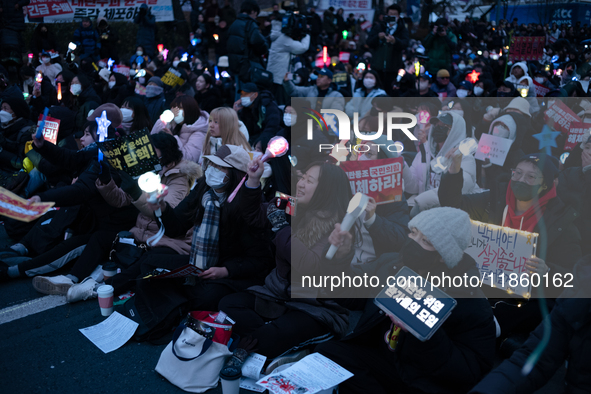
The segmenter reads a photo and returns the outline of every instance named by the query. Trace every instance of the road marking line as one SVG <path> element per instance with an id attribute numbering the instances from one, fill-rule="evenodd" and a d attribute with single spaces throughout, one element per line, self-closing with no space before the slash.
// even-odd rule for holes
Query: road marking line
<path id="1" fill-rule="evenodd" d="M 66 297 L 61 295 L 51 295 L 29 301 L 0 310 L 0 325 L 6 323 L 26 317 L 30 315 L 45 311 L 66 304 Z"/>

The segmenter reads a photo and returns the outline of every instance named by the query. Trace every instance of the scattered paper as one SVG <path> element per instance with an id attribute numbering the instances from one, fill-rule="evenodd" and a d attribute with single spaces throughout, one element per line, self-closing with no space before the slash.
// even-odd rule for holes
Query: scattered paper
<path id="1" fill-rule="evenodd" d="M 266 389 L 266 388 L 257 384 L 257 379 L 251 379 L 246 377 L 242 377 L 241 379 L 240 377 L 240 388 L 260 393 L 263 393 Z"/>
<path id="2" fill-rule="evenodd" d="M 101 350 L 105 353 L 108 353 L 118 349 L 126 343 L 134 334 L 139 324 L 115 311 L 104 321 L 96 325 L 85 328 L 79 329 L 79 331 Z"/>
<path id="3" fill-rule="evenodd" d="M 312 394 L 334 387 L 353 376 L 353 374 L 319 353 L 314 353 L 307 356 L 292 366 L 284 370 L 277 373 L 273 373 L 259 380 L 257 384 L 262 386 L 269 390 L 270 393 L 279 394 L 292 394 L 301 393 Z"/>
<path id="4" fill-rule="evenodd" d="M 242 374 L 243 376 L 240 381 L 240 387 L 244 389 L 262 393 L 266 390 L 264 387 L 260 386 L 256 383 L 261 377 L 261 372 L 264 366 L 267 357 L 256 353 L 251 353 L 244 363 L 242 367 Z"/>

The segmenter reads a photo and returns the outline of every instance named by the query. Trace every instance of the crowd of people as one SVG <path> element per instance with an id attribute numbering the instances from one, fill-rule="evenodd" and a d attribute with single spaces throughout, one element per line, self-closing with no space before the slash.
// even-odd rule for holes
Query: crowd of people
<path id="1" fill-rule="evenodd" d="M 32 202 L 54 202 L 58 208 L 29 224 L 6 218 L 3 225 L 15 244 L 0 253 L 0 282 L 29 277 L 39 293 L 64 295 L 69 303 L 95 298 L 104 279 L 100 266 L 112 258 L 123 238 L 139 247 L 129 263 L 119 262 L 119 274 L 105 280 L 117 296 L 133 292 L 130 304 L 142 319 L 137 340 L 156 340 L 169 335 L 189 310 L 224 311 L 235 321 L 234 329 L 242 338 L 231 362 L 240 364 L 254 350 L 270 359 L 270 368 L 316 350 L 355 374 L 338 388 L 343 393 L 527 393 L 542 388 L 567 359 L 566 392 L 590 392 L 591 376 L 588 371 L 591 311 L 585 280 L 589 275 L 591 220 L 591 140 L 588 128 L 578 139 L 567 130 L 545 141 L 548 127 L 557 129 L 547 111 L 563 103 L 585 127 L 591 127 L 591 46 L 584 43 L 591 35 L 589 25 L 520 24 L 518 20 L 437 20 L 424 29 L 405 18 L 399 5 L 391 5 L 369 22 L 330 8 L 320 15 L 313 6 L 303 10 L 275 5 L 265 17 L 254 0 L 243 1 L 238 9 L 212 1 L 192 2 L 191 35 L 184 45 L 167 51 L 155 42 L 155 20 L 146 4 L 133 22 L 139 24 L 134 54 L 119 53 L 117 44 L 121 39 L 106 19 L 83 18 L 68 48 L 58 48 L 51 25 L 39 23 L 27 48 L 35 55 L 23 62 L 3 47 L 0 71 L 0 166 L 3 186 Z M 522 299 L 490 287 L 446 289 L 458 306 L 429 341 L 417 340 L 395 317 L 386 315 L 369 298 L 350 298 L 326 288 L 306 288 L 301 275 L 393 275 L 404 265 L 421 274 L 438 271 L 454 276 L 479 275 L 475 260 L 464 252 L 470 245 L 471 219 L 541 235 L 536 254 L 527 260 L 522 271 L 528 274 L 574 274 L 574 289 L 547 288 L 544 298 Z M 117 139 L 135 132 L 148 134 L 161 168 L 159 175 L 167 189 L 156 203 L 147 197 L 133 177 L 99 157 L 97 117 L 108 117 L 107 139 Z M 380 205 L 373 197 L 351 231 L 340 229 L 351 198 L 359 190 L 339 165 L 339 161 L 379 160 L 403 156 L 403 194 L 399 200 Z M 319 113 L 324 108 L 347 113 L 363 137 L 340 142 L 338 129 L 313 123 L 313 133 L 306 130 L 304 109 Z M 487 134 L 512 141 L 502 166 L 461 151 L 460 145 Z M 543 56 L 535 61 L 512 61 L 512 37 L 543 37 Z M 397 129 L 389 139 L 372 135 L 386 126 L 386 112 L 415 114 L 418 123 L 409 129 L 415 139 Z M 191 264 L 203 271 L 194 279 L 138 280 L 160 269 L 173 270 Z M 37 136 L 37 122 L 45 111 L 60 124 L 55 144 Z M 273 137 L 284 137 L 290 144 L 289 154 L 263 163 L 261 157 Z M 548 342 L 529 375 L 520 374 L 527 357 L 543 342 Z M 11 12 L 9 30 L 22 34 L 19 2 Z M 297 215 L 288 214 L 278 192 L 297 199 Z M 346 156 L 318 148 L 321 143 L 348 149 Z M 339 246 L 332 260 L 325 257 L 330 245 Z M 494 370 L 495 354 L 507 359 Z M 17 264 L 5 263 L 15 256 L 28 257 Z M 173 111 L 172 121 L 160 118 L 165 110 Z M 551 327 L 549 342 L 543 337 Z"/>

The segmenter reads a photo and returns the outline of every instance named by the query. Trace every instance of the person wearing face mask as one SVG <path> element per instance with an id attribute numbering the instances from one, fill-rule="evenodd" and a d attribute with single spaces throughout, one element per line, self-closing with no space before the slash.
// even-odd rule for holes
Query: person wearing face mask
<path id="1" fill-rule="evenodd" d="M 518 83 L 519 79 L 528 74 L 528 69 L 527 62 L 523 61 L 522 62 L 518 62 L 514 63 L 511 67 L 510 76 L 505 79 L 507 81 L 512 83 L 516 85 Z"/>
<path id="2" fill-rule="evenodd" d="M 527 86 L 528 89 L 526 99 L 530 105 L 530 114 L 534 116 L 540 111 L 540 107 L 538 103 L 538 99 L 536 97 L 536 93 L 535 86 L 531 77 L 527 76 L 522 76 L 518 81 L 518 87 L 522 87 Z M 521 91 L 519 91 L 519 92 L 521 96 Z"/>
<path id="3" fill-rule="evenodd" d="M 423 342 L 402 328 L 395 317 L 386 315 L 372 301 L 366 304 L 361 318 L 353 330 L 342 340 L 334 339 L 316 346 L 315 350 L 351 372 L 353 376 L 339 385 L 339 392 L 349 393 L 464 393 L 481 380 L 494 366 L 495 354 L 495 325 L 492 312 L 482 290 L 459 285 L 442 289 L 457 301 L 454 311 L 429 340 Z M 393 275 L 405 265 L 424 277 L 429 273 L 436 275 L 479 277 L 479 272 L 474 259 L 464 252 L 470 244 L 471 225 L 469 216 L 465 212 L 451 208 L 433 208 L 418 215 L 407 224 L 411 231 L 401 252 L 385 254 L 388 269 L 379 276 Z"/>
<path id="4" fill-rule="evenodd" d="M 21 79 L 23 80 L 22 87 L 22 91 L 27 94 L 26 100 L 31 108 L 31 119 L 37 119 L 39 114 L 43 112 L 46 107 L 50 107 L 53 105 L 58 105 L 56 91 L 48 77 L 43 76 L 41 84 L 37 84 L 35 80 L 38 74 L 34 69 L 28 66 L 23 66 L 20 70 Z"/>
<path id="5" fill-rule="evenodd" d="M 73 41 L 77 46 L 77 50 L 79 54 L 80 59 L 89 59 L 92 61 L 98 61 L 101 47 L 100 37 L 97 31 L 93 28 L 91 19 L 88 17 L 83 17 L 79 28 L 74 32 Z"/>
<path id="6" fill-rule="evenodd" d="M 152 60 L 148 54 L 147 54 L 142 46 L 137 46 L 136 49 L 135 53 L 131 56 L 130 60 L 130 64 L 134 64 L 135 63 L 139 65 L 145 65 L 149 64 Z"/>
<path id="7" fill-rule="evenodd" d="M 542 68 L 541 68 L 535 72 L 534 77 L 535 82 L 547 88 L 551 91 L 556 89 L 556 86 L 550 82 L 549 77 L 550 77 L 550 73 L 546 71 Z"/>
<path id="8" fill-rule="evenodd" d="M 473 87 L 472 83 L 468 81 L 462 81 L 459 85 L 456 92 L 457 97 L 461 99 L 468 97 L 474 97 L 472 93 Z"/>
<path id="9" fill-rule="evenodd" d="M 54 33 L 48 24 L 44 23 L 39 23 L 35 28 L 33 32 L 31 43 L 31 54 L 32 52 L 37 59 L 38 54 L 44 51 L 54 50 L 58 48 Z"/>
<path id="10" fill-rule="evenodd" d="M 157 122 L 162 112 L 168 108 L 166 104 L 166 100 L 164 94 L 164 85 L 162 81 L 159 77 L 151 77 L 148 81 L 146 88 L 146 94 L 144 98 L 145 104 L 148 109 L 151 118 L 150 119 L 153 124 Z"/>
<path id="11" fill-rule="evenodd" d="M 119 73 L 113 72 L 109 78 L 108 84 L 108 88 L 105 92 L 103 98 L 103 102 L 108 102 L 120 106 L 126 98 L 132 94 L 129 88 L 127 79 L 124 75 Z"/>
<path id="12" fill-rule="evenodd" d="M 472 195 L 461 195 L 462 173 L 458 159 L 454 157 L 447 173 L 443 175 L 439 191 L 439 198 L 442 205 L 460 208 L 468 212 L 473 219 L 518 230 L 547 234 L 538 239 L 536 250 L 537 257 L 532 257 L 525 261 L 525 272 L 543 275 L 550 271 L 564 274 L 572 271 L 574 265 L 581 257 L 581 237 L 575 223 L 579 215 L 572 206 L 567 206 L 557 194 L 558 161 L 554 157 L 541 153 L 525 155 L 511 172 L 510 180 L 504 196 L 501 191 L 495 195 L 488 191 Z M 494 313 L 500 328 L 500 336 L 504 338 L 517 333 L 530 333 L 542 319 L 537 299 L 533 298 L 518 307 L 514 299 L 508 298 L 505 292 L 492 288 L 487 288 L 486 293 L 494 306 Z M 554 298 L 562 293 L 563 288 L 556 288 L 550 283 L 544 290 L 549 309 L 554 305 Z M 504 302 L 498 303 L 499 299 Z"/>
<path id="13" fill-rule="evenodd" d="M 507 98 L 515 97 L 517 94 L 514 84 L 510 82 L 505 80 L 506 81 L 498 82 L 497 84 L 497 88 L 495 92 L 491 92 L 491 96 L 498 97 L 509 97 Z"/>
<path id="14" fill-rule="evenodd" d="M 326 68 L 321 68 L 317 74 L 311 73 L 310 78 L 314 81 L 313 86 L 296 86 L 292 81 L 288 79 L 288 74 L 286 74 L 283 81 L 283 85 L 287 94 L 292 97 L 306 97 L 310 103 L 311 108 L 318 110 L 317 106 L 319 101 L 317 98 L 323 98 L 322 105 L 325 108 L 330 108 L 345 111 L 345 101 L 343 95 L 339 92 L 331 87 L 333 79 L 333 72 Z"/>
<path id="15" fill-rule="evenodd" d="M 153 296 L 166 291 L 166 299 L 170 309 L 160 316 L 141 316 L 144 321 L 157 320 L 156 323 L 181 304 L 187 310 L 213 310 L 218 308 L 219 301 L 225 296 L 261 284 L 272 267 L 273 261 L 269 242 L 266 237 L 261 237 L 258 232 L 250 230 L 241 209 L 242 193 L 238 193 L 232 201 L 228 203 L 228 197 L 245 176 L 251 156 L 242 148 L 232 145 L 224 145 L 213 155 L 207 155 L 204 159 L 206 163 L 205 176 L 199 179 L 189 195 L 182 200 L 174 209 L 165 200 L 156 205 L 147 204 L 152 210 L 161 209 L 165 235 L 174 238 L 183 237 L 192 229 L 191 252 L 187 255 L 171 255 L 167 257 L 168 263 L 180 267 L 190 263 L 202 269 L 198 281 L 189 280 L 184 287 L 185 279 L 173 280 L 168 283 L 152 281 L 142 281 L 137 285 L 136 304 L 142 310 L 141 315 L 151 310 L 154 303 L 161 303 L 161 299 Z M 162 257 L 155 255 L 154 260 Z"/>
<path id="16" fill-rule="evenodd" d="M 141 46 L 144 52 L 143 55 L 153 56 L 156 52 L 156 44 L 155 40 L 156 30 L 156 23 L 155 16 L 151 14 L 151 9 L 146 4 L 142 4 L 138 13 L 134 19 L 134 23 L 139 25 L 139 27 L 136 38 L 136 48 Z"/>
<path id="17" fill-rule="evenodd" d="M 381 95 L 385 95 L 386 93 L 383 89 L 380 78 L 375 70 L 366 70 L 362 75 L 361 79 L 363 86 L 356 89 L 351 100 L 346 104 L 345 111 L 351 120 L 353 119 L 353 115 L 356 111 L 360 119 L 366 115 L 371 109 L 372 98 Z"/>
<path id="18" fill-rule="evenodd" d="M 51 63 L 51 54 L 45 51 L 40 54 L 40 60 L 41 64 L 36 67 L 36 71 L 41 72 L 43 75 L 48 77 L 51 83 L 55 86 L 55 79 L 58 74 L 63 70 L 61 65 L 58 63 Z"/>
<path id="19" fill-rule="evenodd" d="M 418 92 L 420 97 L 438 97 L 437 93 L 436 93 L 431 89 L 432 81 L 431 77 L 428 73 L 424 73 L 419 75 L 417 87 Z"/>
<path id="20" fill-rule="evenodd" d="M 0 149 L 0 164 L 5 170 L 12 171 L 22 169 L 22 164 L 24 157 L 24 151 L 25 143 L 31 139 L 31 134 L 30 130 L 33 123 L 30 119 L 30 111 L 29 107 L 23 98 L 14 98 L 10 97 L 4 99 L 1 105 L 0 116 Z"/>
<path id="21" fill-rule="evenodd" d="M 129 96 L 122 102 L 121 109 L 122 117 L 121 128 L 125 130 L 126 133 L 130 133 L 146 129 L 151 130 L 152 124 L 150 121 L 150 115 L 143 101 L 138 96 Z"/>
<path id="22" fill-rule="evenodd" d="M 384 18 L 384 22 L 374 26 L 369 33 L 366 43 L 374 51 L 371 64 L 371 68 L 377 71 L 384 86 L 390 88 L 397 75 L 399 69 L 405 68 L 402 59 L 402 51 L 407 48 L 409 41 L 409 34 L 405 24 L 400 18 L 401 8 L 398 4 L 393 4 L 387 8 L 387 14 Z M 392 93 L 389 90 L 388 94 Z"/>
<path id="23" fill-rule="evenodd" d="M 184 160 L 190 160 L 195 162 L 199 162 L 201 156 L 208 125 L 209 113 L 202 111 L 196 101 L 191 96 L 180 96 L 173 100 L 170 107 L 174 115 L 173 120 L 168 124 L 164 124 L 159 118 L 152 129 L 151 134 L 163 132 L 173 135 L 177 141 L 182 152 Z"/>
<path id="24" fill-rule="evenodd" d="M 456 87 L 450 81 L 450 73 L 446 69 L 442 69 L 437 71 L 436 78 L 436 82 L 431 85 L 431 89 L 441 98 L 452 97 L 456 97 Z"/>
<path id="25" fill-rule="evenodd" d="M 240 95 L 240 100 L 235 102 L 234 109 L 238 114 L 239 119 L 244 123 L 249 133 L 249 143 L 251 144 L 263 134 L 265 134 L 271 137 L 275 136 L 281 129 L 280 123 L 282 118 L 282 113 L 270 92 L 266 90 L 261 90 L 253 83 L 241 84 Z"/>
<path id="26" fill-rule="evenodd" d="M 84 73 L 80 73 L 72 79 L 69 89 L 72 97 L 71 109 L 77 112 L 76 117 L 76 127 L 81 128 L 84 123 L 88 113 L 98 107 L 103 102 L 92 86 L 90 79 Z M 62 92 L 65 87 L 62 85 Z"/>

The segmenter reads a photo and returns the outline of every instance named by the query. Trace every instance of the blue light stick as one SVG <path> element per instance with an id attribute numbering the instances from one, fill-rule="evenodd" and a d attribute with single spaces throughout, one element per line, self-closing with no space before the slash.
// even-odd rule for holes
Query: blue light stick
<path id="1" fill-rule="evenodd" d="M 97 123 L 98 127 L 97 133 L 99 136 L 99 142 L 103 142 L 107 136 L 108 132 L 108 128 L 111 123 L 112 122 L 107 119 L 106 111 L 103 111 L 100 118 L 99 116 L 95 119 Z M 101 162 L 103 158 L 103 155 L 101 150 L 99 149 L 98 161 Z"/>
<path id="2" fill-rule="evenodd" d="M 46 107 L 44 110 L 42 119 L 36 133 L 36 138 L 39 139 L 43 138 L 43 131 L 45 123 L 46 118 L 48 115 L 49 108 Z"/>

